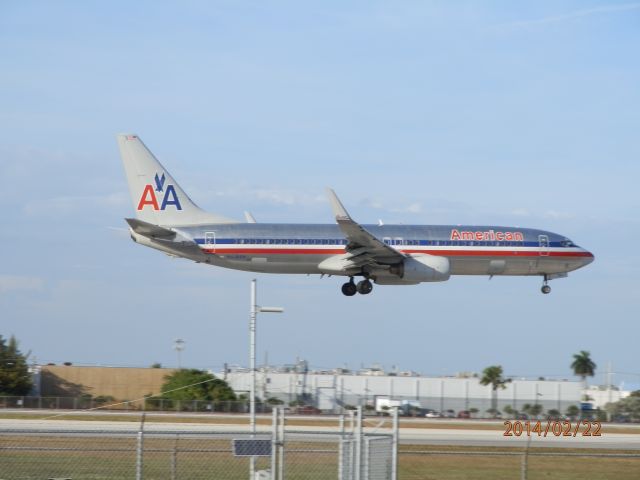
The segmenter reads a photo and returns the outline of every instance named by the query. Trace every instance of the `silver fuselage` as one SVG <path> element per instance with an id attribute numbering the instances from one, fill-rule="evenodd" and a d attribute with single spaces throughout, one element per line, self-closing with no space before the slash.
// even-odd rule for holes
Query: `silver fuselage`
<path id="1" fill-rule="evenodd" d="M 385 243 L 405 254 L 425 254 L 447 257 L 450 262 L 452 275 L 551 275 L 569 272 L 591 263 L 594 258 L 592 253 L 574 244 L 566 237 L 547 231 L 515 227 L 452 225 L 362 225 L 367 231 Z M 191 248 L 183 250 L 175 243 L 157 242 L 132 232 L 134 240 L 174 255 L 227 268 L 255 272 L 293 274 L 320 274 L 318 265 L 329 257 L 344 254 L 347 241 L 338 225 L 312 224 L 249 224 L 233 223 L 170 228 L 190 243 Z M 193 241 L 199 248 L 193 248 Z"/>

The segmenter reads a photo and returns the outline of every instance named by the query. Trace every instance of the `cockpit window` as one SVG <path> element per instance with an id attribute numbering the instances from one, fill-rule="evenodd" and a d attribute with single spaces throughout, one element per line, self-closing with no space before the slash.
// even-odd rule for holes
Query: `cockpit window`
<path id="1" fill-rule="evenodd" d="M 564 247 L 574 247 L 575 245 L 571 240 L 567 239 L 566 239 L 562 241 L 561 244 Z"/>

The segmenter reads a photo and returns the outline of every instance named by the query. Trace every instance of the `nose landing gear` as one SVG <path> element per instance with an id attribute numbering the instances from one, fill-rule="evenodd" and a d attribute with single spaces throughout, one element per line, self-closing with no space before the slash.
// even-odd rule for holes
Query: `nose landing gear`
<path id="1" fill-rule="evenodd" d="M 341 288 L 342 292 L 345 296 L 353 296 L 357 293 L 364 295 L 371 293 L 373 286 L 370 280 L 366 278 L 356 284 L 354 281 L 353 277 L 351 277 L 349 282 L 343 284 Z"/>
<path id="2" fill-rule="evenodd" d="M 551 292 L 551 288 L 548 284 L 548 282 L 549 280 L 547 275 L 544 275 L 543 285 L 541 288 L 541 292 L 544 294 L 548 294 Z"/>

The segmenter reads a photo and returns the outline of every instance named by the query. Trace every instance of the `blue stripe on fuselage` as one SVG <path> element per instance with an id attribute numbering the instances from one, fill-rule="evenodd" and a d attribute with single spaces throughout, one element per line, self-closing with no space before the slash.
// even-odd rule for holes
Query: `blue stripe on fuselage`
<path id="1" fill-rule="evenodd" d="M 325 245 L 346 245 L 347 242 L 343 239 L 320 239 L 298 238 L 216 238 L 209 240 L 209 244 L 224 245 L 316 245 L 320 246 Z M 479 241 L 463 240 L 459 241 L 449 240 L 406 240 L 402 243 L 391 243 L 390 246 L 401 246 L 405 247 L 418 246 L 493 246 L 536 247 L 540 247 L 540 242 L 494 241 Z M 549 242 L 549 248 L 571 248 L 576 246 L 567 246 L 562 242 Z M 208 243 L 204 238 L 196 238 L 195 242 L 201 246 Z"/>

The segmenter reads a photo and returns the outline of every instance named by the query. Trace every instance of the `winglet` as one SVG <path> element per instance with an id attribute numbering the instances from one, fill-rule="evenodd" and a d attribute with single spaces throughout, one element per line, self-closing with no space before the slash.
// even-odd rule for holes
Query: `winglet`
<path id="1" fill-rule="evenodd" d="M 326 190 L 337 224 L 347 239 L 348 243 L 346 248 L 346 252 L 354 255 L 367 254 L 376 259 L 380 260 L 386 265 L 397 262 L 405 258 L 404 254 L 388 245 L 376 237 L 352 219 L 347 211 L 333 190 L 328 187 Z"/>
<path id="2" fill-rule="evenodd" d="M 344 221 L 353 221 L 334 191 L 330 188 L 325 188 L 334 214 L 337 221 L 343 220 Z"/>

